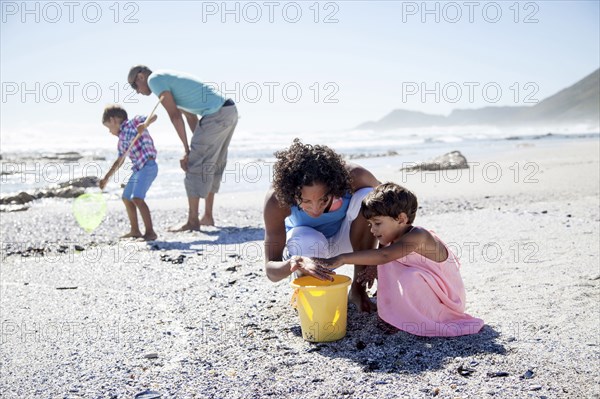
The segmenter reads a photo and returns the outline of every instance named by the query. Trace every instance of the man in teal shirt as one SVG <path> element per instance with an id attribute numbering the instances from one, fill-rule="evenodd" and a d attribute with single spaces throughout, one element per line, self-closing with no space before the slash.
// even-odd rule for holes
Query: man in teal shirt
<path id="1" fill-rule="evenodd" d="M 147 66 L 139 65 L 131 68 L 128 75 L 128 82 L 136 92 L 147 96 L 153 93 L 159 97 L 163 97 L 162 103 L 184 147 L 184 155 L 180 162 L 181 167 L 186 173 L 184 182 L 188 199 L 189 211 L 187 223 L 173 231 L 199 230 L 201 225 L 214 225 L 213 208 L 215 192 L 218 192 L 227 160 L 228 147 L 238 119 L 237 109 L 232 100 L 227 99 L 214 88 L 205 84 L 193 76 L 179 72 L 164 70 L 152 72 Z M 193 134 L 189 146 L 183 117 L 184 115 Z M 203 217 L 199 218 L 199 198 L 205 198 L 205 211 Z"/>

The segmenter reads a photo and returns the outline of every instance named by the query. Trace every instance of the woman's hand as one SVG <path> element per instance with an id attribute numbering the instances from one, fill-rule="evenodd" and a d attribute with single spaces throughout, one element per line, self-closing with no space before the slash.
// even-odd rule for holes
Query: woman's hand
<path id="1" fill-rule="evenodd" d="M 308 257 L 298 256 L 293 256 L 290 260 L 290 270 L 292 273 L 296 271 L 300 271 L 304 274 L 317 278 L 321 280 L 326 280 L 333 281 L 333 277 L 331 276 L 335 274 L 335 272 L 324 265 L 320 264 L 316 262 L 312 259 Z"/>

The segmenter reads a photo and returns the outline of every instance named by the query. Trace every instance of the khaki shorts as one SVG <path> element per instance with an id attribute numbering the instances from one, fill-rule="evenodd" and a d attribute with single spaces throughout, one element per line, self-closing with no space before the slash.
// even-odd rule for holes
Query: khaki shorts
<path id="1" fill-rule="evenodd" d="M 195 197 L 206 198 L 210 192 L 217 193 L 220 187 L 222 176 L 227 163 L 228 148 L 238 120 L 238 113 L 235 105 L 223 106 L 219 111 L 201 118 L 198 125 L 193 134 L 190 147 L 190 153 L 188 159 L 188 168 L 184 182 L 188 197 Z"/>

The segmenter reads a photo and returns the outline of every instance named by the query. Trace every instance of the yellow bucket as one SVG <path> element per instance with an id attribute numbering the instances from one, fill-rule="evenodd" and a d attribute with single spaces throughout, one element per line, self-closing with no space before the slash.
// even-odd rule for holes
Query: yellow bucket
<path id="1" fill-rule="evenodd" d="M 291 287 L 295 289 L 291 301 L 292 306 L 297 308 L 300 320 L 303 339 L 312 342 L 326 342 L 338 340 L 344 337 L 346 333 L 347 315 L 347 289 L 351 282 L 349 277 L 342 275 L 334 275 L 334 281 L 320 280 L 310 276 L 305 276 L 297 278 L 290 283 Z"/>

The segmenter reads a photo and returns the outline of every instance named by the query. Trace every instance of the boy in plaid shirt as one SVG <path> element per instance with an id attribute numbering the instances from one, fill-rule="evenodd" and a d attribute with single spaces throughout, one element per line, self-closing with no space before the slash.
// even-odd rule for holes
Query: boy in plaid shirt
<path id="1" fill-rule="evenodd" d="M 146 128 L 157 119 L 156 115 L 146 122 L 146 116 L 137 116 L 129 121 L 126 111 L 118 105 L 110 105 L 104 109 L 102 124 L 107 127 L 111 133 L 119 138 L 118 147 L 118 158 L 106 175 L 99 183 L 99 188 L 104 189 L 109 179 L 123 163 L 127 151 L 136 136 L 141 133 L 140 137 L 134 142 L 128 155 L 132 162 L 132 174 L 123 192 L 122 198 L 125 205 L 131 227 L 130 232 L 120 238 L 142 238 L 147 241 L 156 240 L 157 236 L 153 228 L 150 211 L 144 199 L 148 189 L 158 174 L 158 167 L 155 161 L 157 153 L 152 139 Z M 137 210 L 139 210 L 146 229 L 145 234 L 141 234 L 138 223 Z"/>

